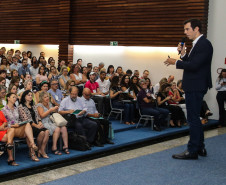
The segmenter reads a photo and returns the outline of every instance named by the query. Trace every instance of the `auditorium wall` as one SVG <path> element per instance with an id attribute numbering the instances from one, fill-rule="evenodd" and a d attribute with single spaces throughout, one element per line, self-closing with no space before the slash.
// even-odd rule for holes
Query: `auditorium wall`
<path id="1" fill-rule="evenodd" d="M 224 0 L 210 0 L 209 2 L 209 6 L 208 27 L 208 32 L 207 36 L 208 38 L 212 43 L 214 50 L 212 64 L 212 74 L 213 88 L 209 91 L 205 97 L 211 110 L 214 114 L 212 118 L 217 119 L 218 119 L 218 105 L 216 100 L 216 96 L 217 92 L 215 89 L 215 83 L 218 76 L 217 69 L 220 68 L 226 68 L 225 62 L 226 54 L 226 47 L 225 42 L 226 44 L 226 38 L 225 34 L 226 26 L 225 21 L 226 13 L 225 9 L 226 5 L 226 1 Z"/>
<path id="2" fill-rule="evenodd" d="M 149 70 L 151 79 L 153 84 L 157 84 L 162 77 L 167 77 L 171 74 L 175 75 L 175 80 L 181 79 L 182 75 L 182 70 L 175 70 L 175 67 L 173 66 L 166 67 L 163 63 L 166 59 L 168 55 L 173 58 L 178 58 L 177 49 L 176 47 L 139 47 L 107 46 L 74 46 L 74 62 L 79 58 L 83 59 L 85 66 L 88 62 L 92 62 L 94 65 L 98 65 L 101 61 L 105 63 L 105 67 L 107 70 L 108 65 L 112 64 L 116 67 L 118 66 L 122 66 L 124 70 L 130 69 L 133 71 L 136 69 L 140 70 L 140 76 L 145 69 Z M 174 44 L 177 45 L 177 43 Z"/>

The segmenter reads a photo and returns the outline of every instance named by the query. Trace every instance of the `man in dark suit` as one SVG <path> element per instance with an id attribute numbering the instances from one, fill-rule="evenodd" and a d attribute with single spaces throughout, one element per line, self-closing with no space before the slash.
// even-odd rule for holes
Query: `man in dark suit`
<path id="1" fill-rule="evenodd" d="M 178 154 L 174 154 L 172 157 L 176 159 L 198 159 L 198 155 L 203 156 L 207 156 L 207 152 L 205 148 L 204 141 L 204 137 L 203 128 L 200 119 L 200 114 L 201 106 L 203 98 L 206 93 L 208 89 L 212 87 L 211 72 L 211 64 L 213 52 L 213 48 L 209 40 L 208 40 L 201 34 L 202 30 L 202 26 L 200 20 L 195 19 L 191 19 L 184 22 L 184 32 L 189 39 L 193 40 L 193 46 L 188 55 L 185 50 L 185 43 L 182 47 L 180 42 L 178 46 L 178 51 L 181 52 L 181 60 L 169 58 L 164 62 L 167 66 L 176 64 L 176 69 L 184 69 L 183 78 L 183 88 L 185 92 L 185 96 L 187 112 L 187 120 L 189 124 L 190 128 L 190 139 L 187 146 L 187 150 L 185 152 Z"/>

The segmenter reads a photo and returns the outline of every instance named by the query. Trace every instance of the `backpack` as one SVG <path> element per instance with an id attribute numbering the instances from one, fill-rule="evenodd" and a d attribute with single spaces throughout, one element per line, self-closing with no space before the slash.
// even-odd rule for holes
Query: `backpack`
<path id="1" fill-rule="evenodd" d="M 90 149 L 90 147 L 85 137 L 72 132 L 70 132 L 68 133 L 69 149 L 73 149 L 81 151 L 85 151 Z"/>

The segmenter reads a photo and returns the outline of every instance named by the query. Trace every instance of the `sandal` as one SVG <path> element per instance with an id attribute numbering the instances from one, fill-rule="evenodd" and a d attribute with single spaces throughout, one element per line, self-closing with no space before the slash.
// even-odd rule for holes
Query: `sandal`
<path id="1" fill-rule="evenodd" d="M 52 150 L 52 153 L 56 155 L 62 155 L 62 154 L 59 150 L 55 149 L 57 150 Z"/>
<path id="2" fill-rule="evenodd" d="M 40 152 L 38 152 L 38 157 L 43 157 L 41 158 L 49 159 L 49 156 L 47 154 L 43 154 Z"/>
<path id="3" fill-rule="evenodd" d="M 32 145 L 31 143 L 31 147 L 34 151 L 38 151 L 38 148 L 35 144 L 34 142 Z"/>
<path id="4" fill-rule="evenodd" d="M 67 149 L 69 148 L 63 148 L 63 150 L 65 153 L 66 154 L 70 154 L 69 150 Z"/>
<path id="5" fill-rule="evenodd" d="M 125 122 L 126 125 L 130 125 L 130 123 L 129 122 Z"/>
<path id="6" fill-rule="evenodd" d="M 32 161 L 39 162 L 40 161 L 33 150 L 34 150 L 31 146 L 30 149 L 29 155 Z"/>
<path id="7" fill-rule="evenodd" d="M 135 125 L 135 123 L 133 122 L 131 122 L 131 125 Z"/>
<path id="8" fill-rule="evenodd" d="M 8 160 L 8 165 L 13 166 L 18 166 L 20 165 L 16 163 L 15 160 L 10 160 L 9 162 Z"/>
<path id="9" fill-rule="evenodd" d="M 13 144 L 8 144 L 10 143 L 6 144 L 6 148 L 9 150 L 12 150 L 14 146 Z"/>

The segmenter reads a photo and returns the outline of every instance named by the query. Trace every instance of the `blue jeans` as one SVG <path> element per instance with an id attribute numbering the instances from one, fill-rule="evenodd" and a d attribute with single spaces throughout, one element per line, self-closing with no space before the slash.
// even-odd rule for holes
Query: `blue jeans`
<path id="1" fill-rule="evenodd" d="M 152 107 L 154 108 L 148 107 L 150 108 L 143 108 L 141 109 L 141 113 L 145 115 L 149 115 L 154 116 L 154 124 L 159 127 L 160 125 L 166 121 L 169 114 L 169 110 L 167 109 L 156 107 Z"/>
<path id="2" fill-rule="evenodd" d="M 112 107 L 115 108 L 124 109 L 124 121 L 127 122 L 133 122 L 134 120 L 134 111 L 135 107 L 133 103 L 124 103 L 117 101 L 113 101 L 112 103 Z"/>
<path id="3" fill-rule="evenodd" d="M 201 123 L 200 116 L 200 112 L 204 95 L 205 95 L 206 91 L 199 91 L 197 92 L 185 92 L 186 100 L 185 98 L 186 103 L 187 115 L 187 120 L 189 124 L 190 128 L 189 127 L 190 135 L 190 139 L 188 143 L 188 151 L 192 153 L 197 153 L 198 151 L 199 150 L 204 148 L 205 147 L 204 142 L 204 138 L 203 127 Z"/>

